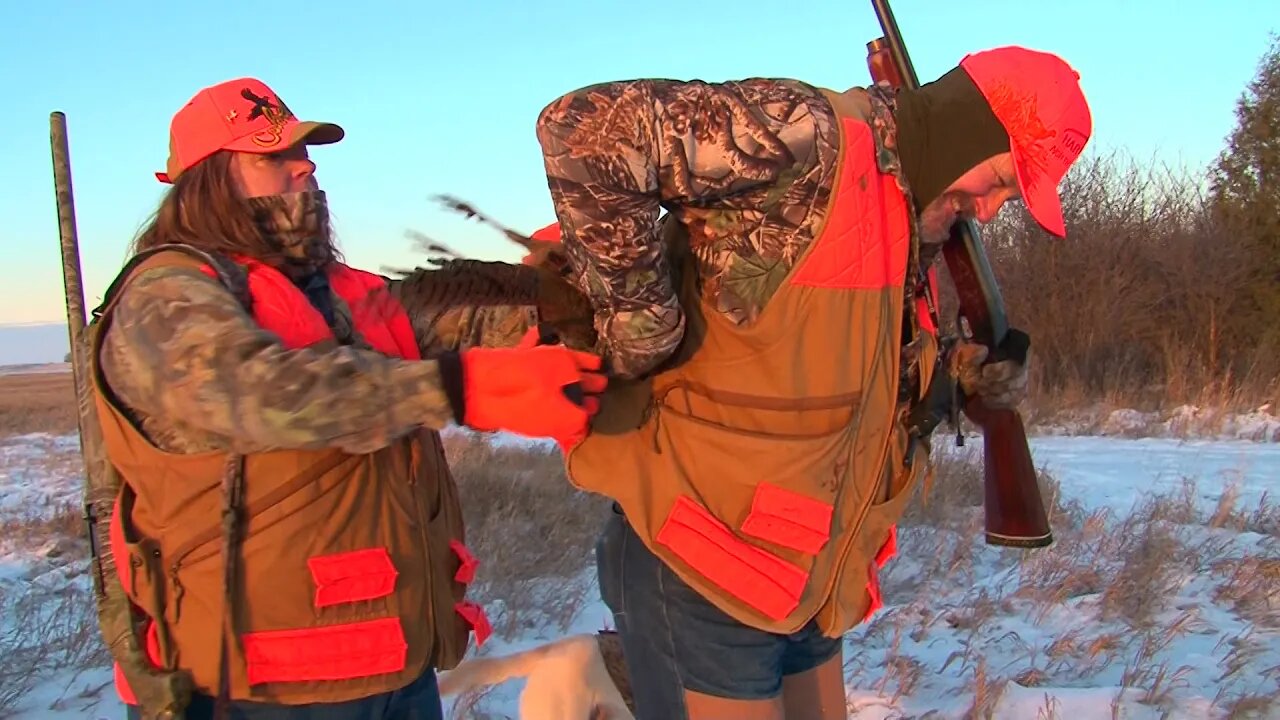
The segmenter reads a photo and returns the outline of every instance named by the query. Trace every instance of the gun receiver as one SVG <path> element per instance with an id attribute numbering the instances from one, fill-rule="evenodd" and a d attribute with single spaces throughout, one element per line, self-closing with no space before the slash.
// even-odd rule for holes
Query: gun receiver
<path id="1" fill-rule="evenodd" d="M 1053 539 L 1021 417 L 1016 409 L 989 408 L 977 396 L 963 398 L 963 412 L 983 431 L 986 541 L 990 545 L 1030 548 L 1049 546 Z M 942 252 L 956 291 L 960 311 L 974 339 L 989 349 L 988 363 L 1011 357 L 1025 363 L 1028 337 L 1009 328 L 1003 299 L 987 258 L 975 220 L 966 219 L 954 225 Z M 887 0 L 871 0 L 884 35 L 868 43 L 868 67 L 875 83 L 886 82 L 893 88 L 918 89 L 920 84 Z"/>

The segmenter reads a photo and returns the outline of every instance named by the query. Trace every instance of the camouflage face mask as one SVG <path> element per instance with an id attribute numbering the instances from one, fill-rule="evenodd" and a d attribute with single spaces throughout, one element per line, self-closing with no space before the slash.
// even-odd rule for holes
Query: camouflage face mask
<path id="1" fill-rule="evenodd" d="M 284 257 L 287 271 L 305 274 L 312 272 L 333 260 L 327 197 L 322 189 L 247 198 L 255 222 L 269 246 Z"/>

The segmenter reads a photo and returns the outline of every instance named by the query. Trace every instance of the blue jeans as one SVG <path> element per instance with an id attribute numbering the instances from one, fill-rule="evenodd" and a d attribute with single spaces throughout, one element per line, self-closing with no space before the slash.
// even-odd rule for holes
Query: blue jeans
<path id="1" fill-rule="evenodd" d="M 683 582 L 666 564 L 649 551 L 615 505 L 596 545 L 598 576 L 602 598 L 611 611 L 622 642 L 640 720 L 686 720 L 684 691 L 740 700 L 768 699 L 779 695 L 783 677 L 814 669 L 838 654 L 843 639 L 824 637 L 813 621 L 792 635 L 781 635 L 753 629 L 728 616 Z"/>
<path id="2" fill-rule="evenodd" d="M 226 719 L 230 720 L 445 720 L 434 670 L 428 669 L 421 677 L 404 687 L 394 691 L 340 703 L 301 705 L 293 706 L 243 701 L 229 703 Z M 194 695 L 186 711 L 185 720 L 209 720 L 213 718 L 214 698 L 206 695 Z M 140 720 L 141 716 L 136 707 L 127 705 L 127 720 Z"/>

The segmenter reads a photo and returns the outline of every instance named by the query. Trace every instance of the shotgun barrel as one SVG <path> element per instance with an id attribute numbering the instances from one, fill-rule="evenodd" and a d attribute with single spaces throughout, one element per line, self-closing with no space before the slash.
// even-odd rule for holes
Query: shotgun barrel
<path id="1" fill-rule="evenodd" d="M 87 323 L 75 213 L 66 116 L 57 110 L 50 115 L 50 139 L 73 380 L 77 405 L 77 417 L 84 474 L 83 516 L 90 547 L 92 577 L 99 629 L 119 674 L 133 695 L 142 716 L 148 720 L 182 720 L 192 689 L 187 674 L 154 668 L 148 658 L 145 643 L 136 625 L 133 609 L 116 568 L 117 561 L 110 545 L 109 524 L 121 479 L 107 460 L 93 396 L 89 344 L 90 327 Z"/>
<path id="2" fill-rule="evenodd" d="M 984 441 L 985 541 L 992 545 L 1026 548 L 1044 547 L 1052 544 L 1053 538 L 1021 416 L 1016 409 L 989 408 L 977 396 L 963 398 L 963 413 L 982 430 Z M 960 312 L 968 327 L 973 340 L 988 347 L 988 363 L 1011 357 L 1026 362 L 1027 336 L 1010 332 L 1004 302 L 983 246 L 976 221 L 966 218 L 953 226 L 948 240 L 943 247 L 943 255 L 955 288 Z M 884 35 L 867 43 L 867 63 L 873 80 L 897 88 L 918 89 L 920 84 L 888 1 L 871 0 Z"/>

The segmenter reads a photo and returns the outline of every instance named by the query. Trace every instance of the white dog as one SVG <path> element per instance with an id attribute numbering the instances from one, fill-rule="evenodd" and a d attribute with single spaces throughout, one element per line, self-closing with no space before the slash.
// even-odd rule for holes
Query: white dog
<path id="1" fill-rule="evenodd" d="M 608 671 L 595 634 L 579 634 L 566 637 L 525 651 L 505 656 L 469 658 L 452 670 L 440 674 L 439 685 L 441 697 L 447 697 L 519 677 L 527 678 L 519 700 L 519 720 L 635 720 Z"/>

